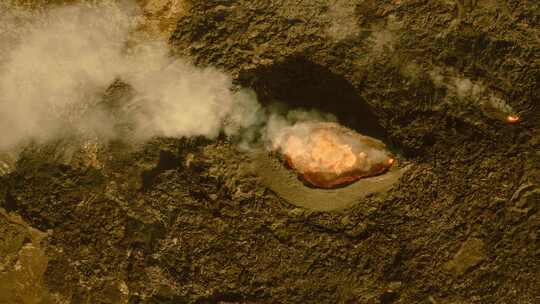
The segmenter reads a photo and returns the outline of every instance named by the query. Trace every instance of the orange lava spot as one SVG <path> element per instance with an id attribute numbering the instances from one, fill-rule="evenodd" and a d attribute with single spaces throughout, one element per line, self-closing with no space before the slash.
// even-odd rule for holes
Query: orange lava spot
<path id="1" fill-rule="evenodd" d="M 513 124 L 519 123 L 520 121 L 520 117 L 516 115 L 508 115 L 506 119 L 508 123 Z"/>
<path id="2" fill-rule="evenodd" d="M 301 123 L 285 129 L 282 133 L 274 142 L 274 148 L 283 154 L 289 166 L 296 171 L 301 178 L 313 186 L 321 188 L 333 188 L 354 182 L 362 178 L 383 173 L 396 162 L 386 150 L 384 144 L 377 140 L 357 133 L 334 123 L 311 123 Z"/>

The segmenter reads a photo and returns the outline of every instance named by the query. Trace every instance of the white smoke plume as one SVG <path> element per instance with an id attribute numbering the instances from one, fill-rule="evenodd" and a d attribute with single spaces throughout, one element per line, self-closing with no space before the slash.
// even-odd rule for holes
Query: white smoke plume
<path id="1" fill-rule="evenodd" d="M 150 40 L 136 31 L 141 28 L 141 14 L 134 5 L 120 5 L 116 2 L 102 2 L 93 5 L 85 4 L 62 6 L 39 11 L 29 11 L 5 4 L 0 5 L 0 129 L 2 133 L 0 140 L 0 153 L 12 151 L 30 142 L 40 143 L 70 135 L 96 137 L 109 139 L 128 136 L 132 139 L 142 141 L 155 136 L 178 137 L 203 136 L 214 138 L 222 132 L 229 136 L 238 135 L 240 147 L 248 148 L 263 141 L 271 151 L 282 135 L 307 122 L 335 122 L 337 117 L 312 110 L 277 109 L 271 106 L 263 109 L 252 90 L 234 88 L 231 76 L 210 67 L 197 67 L 186 60 L 171 57 L 166 42 L 158 40 Z M 121 111 L 119 115 L 103 105 L 105 94 L 118 80 L 126 84 L 131 93 L 115 111 Z M 119 131 L 117 127 L 127 121 L 129 128 Z M 308 139 L 311 134 L 303 134 L 302 138 Z"/>
<path id="2" fill-rule="evenodd" d="M 311 110 L 299 109 L 291 110 L 286 113 L 282 113 L 272 108 L 270 109 L 263 132 L 263 138 L 266 143 L 270 145 L 268 148 L 273 149 L 277 142 L 279 142 L 284 133 L 297 125 L 301 125 L 307 122 L 337 122 L 337 118 L 334 114 L 325 113 L 312 109 Z M 305 138 L 309 137 L 309 133 L 300 134 L 299 132 L 298 136 Z"/>
<path id="3" fill-rule="evenodd" d="M 446 69 L 436 68 L 429 72 L 429 75 L 434 84 L 439 87 L 443 87 L 447 89 L 450 95 L 455 96 L 459 101 L 472 103 L 480 107 L 486 115 L 501 118 L 505 118 L 506 116 L 515 114 L 514 110 L 503 98 L 503 97 L 488 88 L 480 81 L 473 81 L 470 79 L 461 76 L 456 72 L 451 69 Z"/>
<path id="4" fill-rule="evenodd" d="M 140 14 L 134 5 L 122 5 L 112 2 L 103 1 L 98 4 L 82 4 L 57 7 L 39 11 L 28 11 L 6 3 L 0 4 L 0 124 L 0 150 L 9 150 L 32 141 L 42 142 L 71 133 L 75 134 L 87 132 L 106 137 L 115 137 L 113 116 L 96 107 L 108 87 L 117 80 L 125 82 L 133 89 L 134 95 L 132 102 L 137 105 L 132 117 L 134 123 L 133 136 L 142 139 L 154 136 L 173 136 L 177 137 L 201 135 L 213 138 L 223 130 L 230 134 L 252 123 L 259 106 L 254 95 L 244 90 L 233 91 L 232 79 L 224 73 L 212 68 L 199 68 L 184 60 L 170 58 L 166 43 L 161 41 L 130 41 L 138 25 Z"/>

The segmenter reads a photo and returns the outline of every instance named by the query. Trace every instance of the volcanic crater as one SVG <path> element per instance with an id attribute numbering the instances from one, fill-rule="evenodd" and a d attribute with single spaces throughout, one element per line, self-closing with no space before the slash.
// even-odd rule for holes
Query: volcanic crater
<path id="1" fill-rule="evenodd" d="M 174 81 L 165 83 L 161 73 L 151 75 L 138 87 L 130 87 L 114 74 L 96 96 L 106 122 L 118 114 L 121 132 L 115 139 L 81 135 L 34 141 L 0 155 L 0 303 L 405 303 L 530 304 L 540 299 L 539 227 L 540 169 L 539 53 L 540 4 L 534 1 L 468 1 L 184 0 L 175 1 L 141 0 L 136 2 L 148 24 L 135 30 L 153 29 L 168 38 L 167 53 L 195 64 L 181 76 L 165 68 Z M 161 87 L 158 95 L 180 82 L 186 88 L 205 88 L 230 79 L 235 86 L 253 89 L 263 109 L 277 109 L 281 117 L 300 109 L 330 114 L 336 119 L 288 121 L 277 142 L 245 148 L 241 139 L 221 133 L 210 136 L 155 136 L 140 143 L 130 137 L 133 111 L 132 96 L 152 85 Z M 80 61 L 85 68 L 99 66 L 104 71 L 118 63 L 107 59 L 84 61 L 77 55 L 89 49 L 92 56 L 102 35 L 92 35 L 89 44 L 76 44 L 77 56 L 64 58 L 70 38 L 76 41 L 94 28 L 100 14 L 95 14 L 82 32 L 34 53 L 9 73 L 28 71 L 11 84 L 24 83 L 38 74 L 32 69 L 53 57 L 67 64 L 47 65 L 43 70 L 46 76 L 59 68 L 63 73 Z M 37 106 L 15 107 L 7 99 L 23 100 L 31 90 L 25 89 L 8 96 L 0 89 L 0 121 L 18 121 L 5 128 L 0 144 L 26 119 L 13 120 L 12 110 L 42 108 Z M 520 114 L 507 122 L 504 115 L 488 115 L 476 96 L 456 85 L 465 83 L 480 90 L 484 99 L 499 95 L 498 102 Z M 26 9 L 53 10 L 78 1 L 13 1 Z M 46 42 L 67 26 L 58 26 L 51 36 L 23 34 L 20 39 L 0 44 L 0 54 L 19 41 Z M 0 25 L 15 20 L 15 26 L 1 35 L 12 33 L 30 14 L 26 13 L 0 19 Z M 227 86 L 211 104 L 224 112 L 230 93 Z M 384 153 L 369 164 L 372 155 L 347 140 L 359 141 Z M 73 82 L 69 76 L 51 84 L 85 84 L 94 73 L 74 71 L 86 81 Z M 172 104 L 197 104 L 201 93 L 172 99 Z M 168 104 L 151 98 L 142 117 Z M 139 71 L 151 70 L 156 62 L 143 59 Z M 0 15 L 19 11 L 0 3 Z M 194 84 L 181 82 L 193 74 L 201 75 Z M 0 84 L 12 76 L 0 68 Z M 49 84 L 47 76 L 34 83 L 41 88 Z M 217 69 L 229 76 L 212 81 Z M 296 136 L 305 127 L 312 136 Z M 40 30 L 53 22 L 38 23 Z M 444 70 L 448 77 L 436 77 Z"/>

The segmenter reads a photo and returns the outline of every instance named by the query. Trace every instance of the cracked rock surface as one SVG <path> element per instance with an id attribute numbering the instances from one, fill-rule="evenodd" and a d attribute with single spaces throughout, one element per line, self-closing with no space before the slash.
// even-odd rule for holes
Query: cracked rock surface
<path id="1" fill-rule="evenodd" d="M 540 219 L 540 106 L 540 4 L 533 1 L 448 1 L 204 0 L 193 0 L 182 7 L 169 40 L 176 56 L 189 56 L 196 64 L 217 66 L 234 76 L 238 84 L 254 88 L 263 104 L 276 99 L 295 105 L 333 111 L 347 126 L 381 135 L 412 164 L 391 191 L 366 197 L 349 209 L 339 212 L 316 212 L 290 205 L 262 184 L 244 155 L 228 140 L 156 138 L 143 145 L 133 146 L 121 142 L 78 144 L 68 140 L 25 149 L 17 162 L 0 158 L 0 227 L 0 281 L 21 269 L 34 271 L 35 295 L 23 292 L 0 303 L 170 303 L 536 303 L 540 297 L 540 247 L 539 243 Z M 520 114 L 522 122 L 511 126 L 502 119 L 509 110 Z M 503 108 L 494 101 L 504 100 Z"/>

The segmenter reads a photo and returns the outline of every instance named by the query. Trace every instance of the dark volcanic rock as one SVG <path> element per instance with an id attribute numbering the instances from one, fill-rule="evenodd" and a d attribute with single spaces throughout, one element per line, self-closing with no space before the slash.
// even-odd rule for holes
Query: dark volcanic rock
<path id="1" fill-rule="evenodd" d="M 242 154 L 226 141 L 156 139 L 139 148 L 113 142 L 97 150 L 100 166 L 76 165 L 43 149 L 26 153 L 12 172 L 0 176 L 0 205 L 23 216 L 29 224 L 50 232 L 45 244 L 49 261 L 44 280 L 50 291 L 76 303 L 516 303 L 534 303 L 540 296 L 538 185 L 540 178 L 540 117 L 538 101 L 540 94 L 540 4 L 534 1 L 455 1 L 192 0 L 189 13 L 180 19 L 170 42 L 176 55 L 189 55 L 196 64 L 217 66 L 233 75 L 238 84 L 254 88 L 264 104 L 277 100 L 292 106 L 313 107 L 336 114 L 347 126 L 387 141 L 414 164 L 390 193 L 365 198 L 352 209 L 339 213 L 318 213 L 291 207 L 259 184 Z M 510 112 L 519 112 L 523 123 L 508 126 L 500 117 Z"/>

